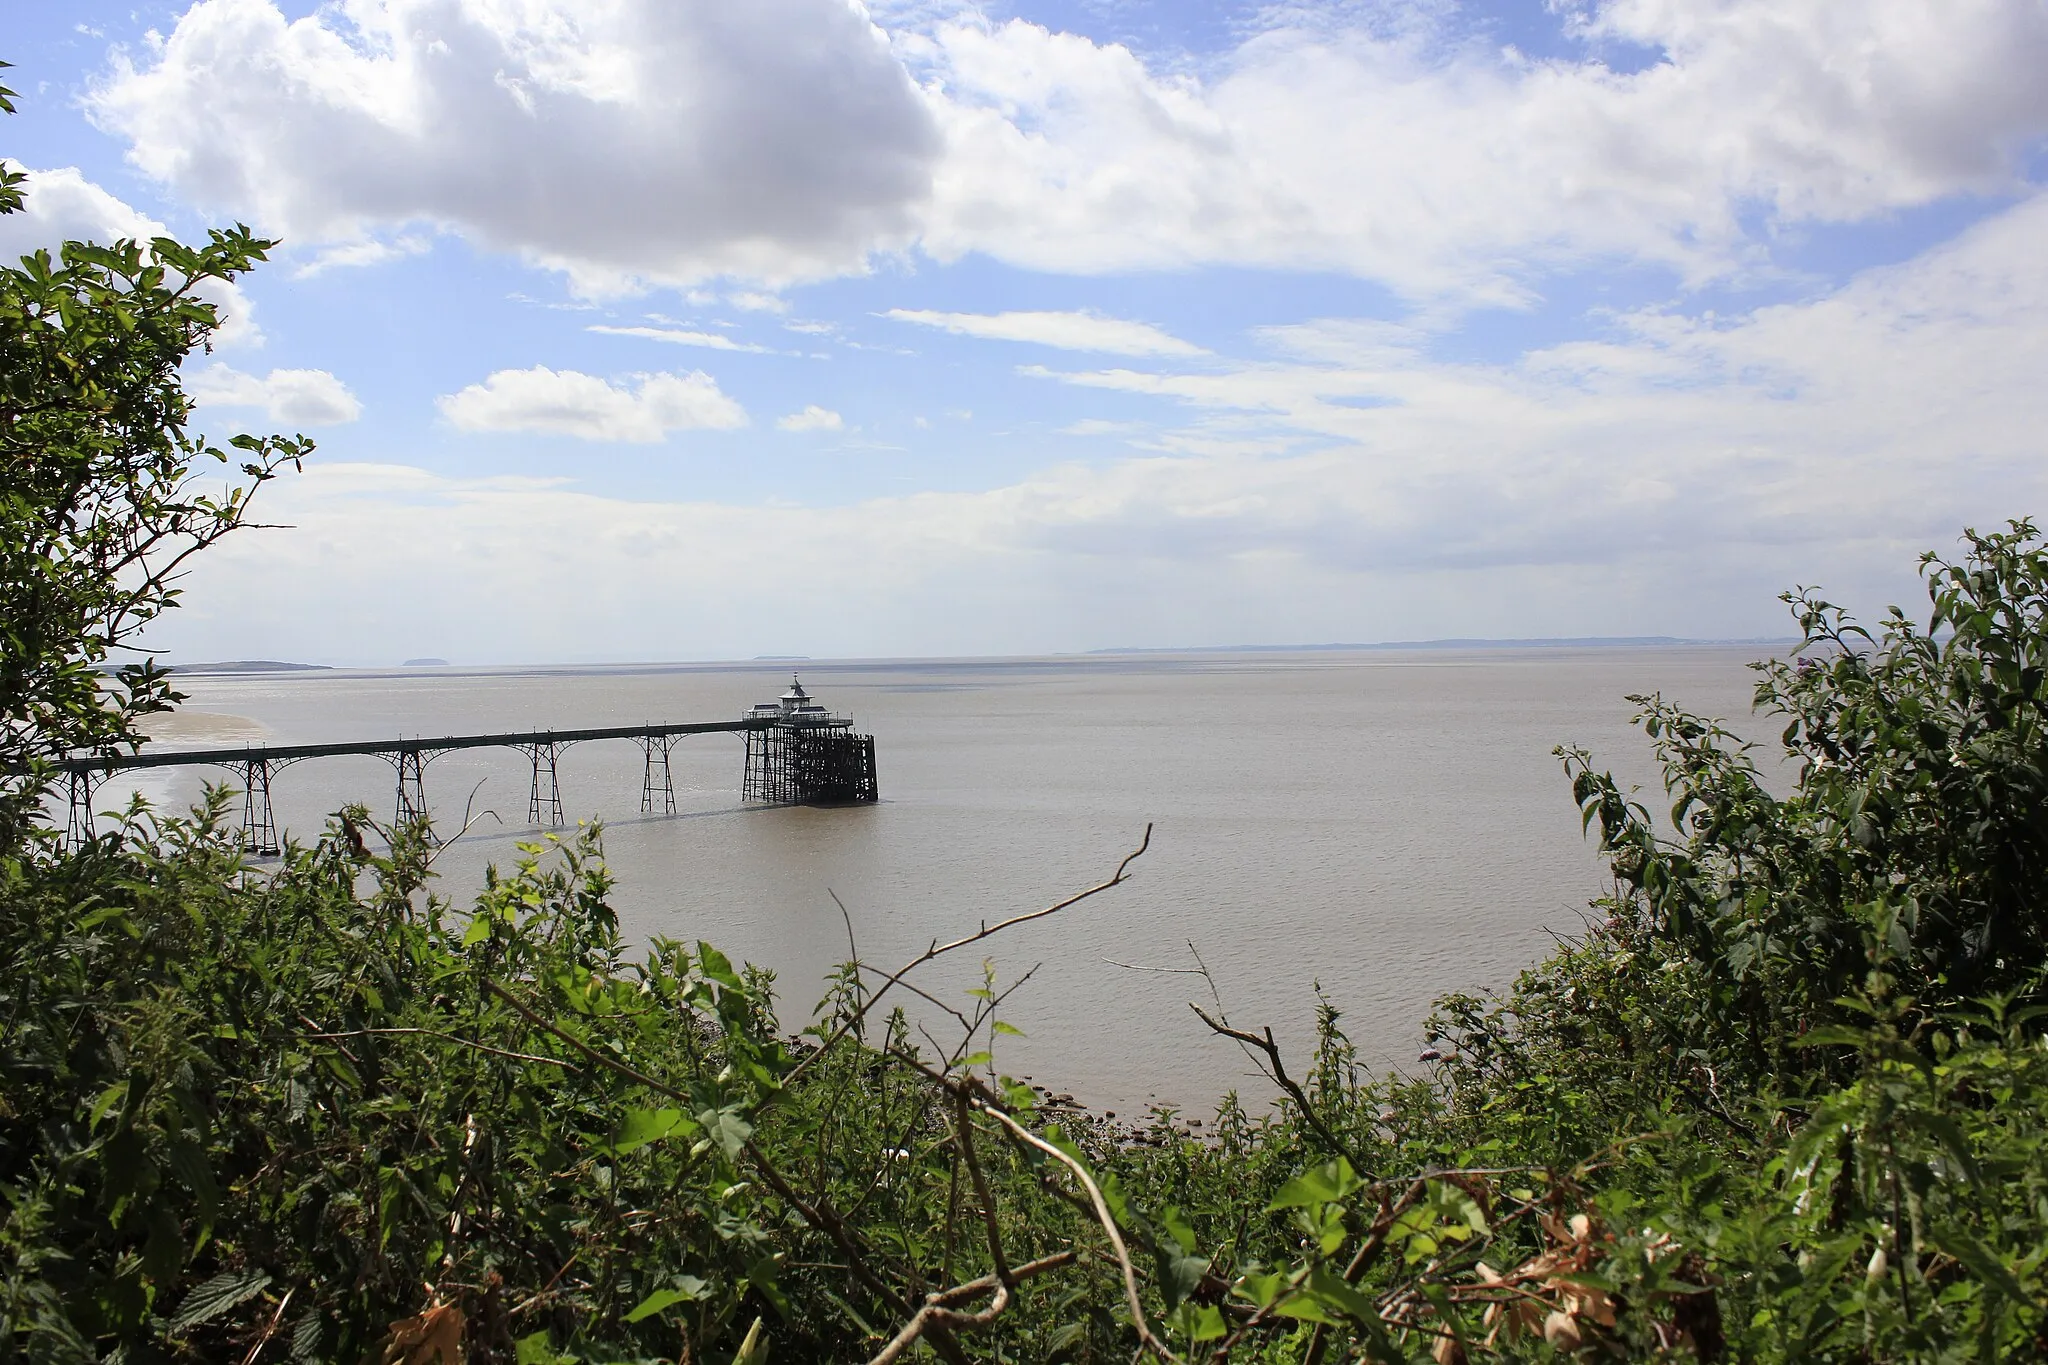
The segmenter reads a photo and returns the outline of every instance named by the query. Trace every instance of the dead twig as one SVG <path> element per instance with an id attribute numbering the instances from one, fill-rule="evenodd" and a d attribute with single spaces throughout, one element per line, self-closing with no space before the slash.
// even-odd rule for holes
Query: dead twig
<path id="1" fill-rule="evenodd" d="M 1122 1273 L 1129 1311 L 1142 1345 L 1150 1349 L 1163 1360 L 1179 1365 L 1181 1359 L 1153 1333 L 1144 1314 L 1136 1273 L 1116 1220 L 1110 1212 L 1098 1186 L 1084 1165 L 1051 1143 L 1031 1132 L 998 1108 L 978 1100 L 977 1107 L 1011 1132 L 1016 1138 L 1064 1165 L 1086 1191 L 1097 1220 L 1109 1241 Z"/>
<path id="2" fill-rule="evenodd" d="M 849 1033 L 857 1029 L 884 995 L 917 968 L 939 957 L 985 940 L 1013 927 L 1047 917 L 1121 884 L 1126 878 L 1129 865 L 1148 850 L 1153 827 L 1148 821 L 1139 847 L 1125 857 L 1109 879 L 1044 908 L 1020 914 L 990 925 L 985 922 L 977 931 L 945 944 L 934 941 L 926 950 L 889 977 L 802 1062 L 782 1081 L 785 1089 L 793 1085 L 807 1069 Z"/>
<path id="3" fill-rule="evenodd" d="M 262 1333 L 252 1345 L 243 1358 L 242 1365 L 252 1365 L 275 1334 L 284 1314 L 285 1310 L 296 1291 L 296 1285 L 286 1290 L 273 1311 Z"/>
<path id="4" fill-rule="evenodd" d="M 955 1128 L 959 1138 L 960 1150 L 970 1175 L 981 1214 L 995 1275 L 1006 1287 L 1014 1283 L 1004 1252 L 993 1200 L 975 1150 L 973 1129 L 969 1117 L 969 1098 L 963 1089 L 955 1092 Z"/>
<path id="5" fill-rule="evenodd" d="M 891 1365 L 905 1354 L 919 1338 L 937 1324 L 950 1328 L 976 1328 L 988 1325 L 1010 1306 L 1013 1285 L 1074 1262 L 1077 1254 L 1069 1249 L 1027 1263 L 1001 1275 L 991 1274 L 929 1295 L 925 1304 L 884 1348 L 870 1360 L 869 1365 Z M 993 1290 L 994 1298 L 988 1308 L 974 1313 L 961 1312 L 954 1306 Z"/>
<path id="6" fill-rule="evenodd" d="M 1262 1037 L 1233 1027 L 1190 1002 L 1190 1007 L 1207 1027 L 1217 1034 L 1237 1041 L 1250 1053 L 1253 1048 L 1265 1055 L 1266 1063 L 1260 1064 L 1261 1070 L 1295 1102 L 1303 1119 L 1322 1140 L 1331 1154 L 1344 1156 L 1356 1169 L 1361 1163 L 1342 1141 L 1327 1127 L 1316 1113 L 1305 1091 L 1288 1075 L 1270 1026 L 1264 1028 Z M 1369 1181 L 1372 1177 L 1361 1169 L 1358 1174 Z"/>

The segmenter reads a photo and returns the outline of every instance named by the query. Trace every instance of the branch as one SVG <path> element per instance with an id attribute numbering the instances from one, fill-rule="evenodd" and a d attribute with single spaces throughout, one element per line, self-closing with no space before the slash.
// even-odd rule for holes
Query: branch
<path id="1" fill-rule="evenodd" d="M 1009 928 L 1047 917 L 1120 884 L 1125 880 L 1128 866 L 1147 851 L 1153 827 L 1148 821 L 1140 846 L 1125 857 L 1109 879 L 1047 907 L 1015 916 L 991 926 L 985 923 L 976 932 L 942 945 L 935 940 L 924 952 L 893 974 L 828 1036 L 815 1051 L 782 1080 L 782 1089 L 789 1089 L 805 1071 L 850 1032 L 857 1028 L 883 996 L 915 969 L 943 955 L 985 940 Z"/>
<path id="2" fill-rule="evenodd" d="M 1097 1220 L 1109 1240 L 1122 1272 L 1129 1310 L 1141 1342 L 1166 1361 L 1181 1365 L 1180 1358 L 1153 1334 L 1144 1315 L 1137 1279 L 1127 1248 L 1097 1184 L 1082 1164 L 1049 1142 L 1025 1128 L 999 1109 L 979 1100 L 976 1105 L 1026 1144 L 1055 1159 L 1067 1168 L 1085 1188 Z"/>
<path id="3" fill-rule="evenodd" d="M 1323 1141 L 1332 1153 L 1353 1161 L 1354 1169 L 1359 1164 L 1354 1156 L 1317 1115 L 1305 1092 L 1286 1072 L 1281 1055 L 1269 1026 L 1264 1029 L 1263 1037 L 1234 1028 L 1210 1015 L 1190 1001 L 1190 1007 L 1213 1032 L 1237 1041 L 1249 1050 L 1255 1048 L 1266 1056 L 1271 1066 L 1261 1068 L 1297 1105 L 1304 1120 Z M 1372 1180 L 1368 1172 L 1356 1171 L 1362 1179 Z"/>
<path id="4" fill-rule="evenodd" d="M 477 1051 L 512 1060 L 541 1063 L 562 1068 L 571 1072 L 578 1072 L 579 1068 L 561 1059 L 500 1049 L 471 1039 L 432 1029 L 412 1027 L 384 1027 L 332 1032 L 310 1033 L 302 1036 L 308 1040 L 331 1041 L 354 1037 L 403 1035 L 416 1035 L 430 1037 L 470 1048 Z"/>
<path id="5" fill-rule="evenodd" d="M 855 1276 L 903 1317 L 913 1314 L 908 1301 L 879 1278 L 867 1264 L 865 1256 L 844 1221 L 825 1203 L 814 1206 L 800 1196 L 751 1139 L 743 1147 L 766 1183 L 813 1227 L 830 1237 L 848 1259 Z M 694 1105 L 689 1096 L 616 1059 L 605 1056 L 546 1019 L 490 977 L 484 977 L 484 986 L 533 1024 L 568 1043 L 594 1063 L 671 1098 Z M 939 1324 L 927 1324 L 933 1346 L 952 1365 L 964 1365 L 964 1359 Z"/>
<path id="6" fill-rule="evenodd" d="M 928 1328 L 937 1325 L 961 1328 L 978 1328 L 993 1322 L 1011 1303 L 1010 1285 L 1074 1262 L 1076 1253 L 1068 1249 L 1028 1263 L 1003 1276 L 992 1274 L 929 1295 L 926 1303 L 868 1365 L 890 1365 L 903 1356 Z M 995 1297 L 988 1308 L 977 1313 L 957 1312 L 954 1305 L 994 1290 Z"/>
<path id="7" fill-rule="evenodd" d="M 956 1109 L 956 1130 L 959 1136 L 960 1148 L 972 1180 L 983 1222 L 995 1275 L 1006 1287 L 1014 1283 L 1003 1249 L 993 1201 L 975 1150 L 973 1133 L 969 1118 L 969 1098 L 964 1090 L 955 1091 Z"/>

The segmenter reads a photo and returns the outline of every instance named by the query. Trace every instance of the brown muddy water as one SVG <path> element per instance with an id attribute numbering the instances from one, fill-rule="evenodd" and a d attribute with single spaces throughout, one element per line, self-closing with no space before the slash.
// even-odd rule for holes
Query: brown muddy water
<path id="1" fill-rule="evenodd" d="M 601 821 L 622 922 L 631 935 L 702 939 L 776 972 L 786 1022 L 807 1015 L 849 940 L 832 891 L 847 905 L 861 956 L 893 969 L 929 943 L 1051 902 L 1104 878 L 1153 823 L 1152 845 L 1127 884 L 927 972 L 925 987 L 944 998 L 979 984 L 984 954 L 1003 984 L 1038 969 L 1002 1012 L 1026 1037 L 1001 1039 L 997 1063 L 1099 1107 L 1135 1109 L 1155 1100 L 1204 1109 L 1233 1087 L 1262 1102 L 1267 1089 L 1235 1046 L 1208 1036 L 1187 1006 L 1210 989 L 1187 972 L 1201 955 L 1234 1022 L 1267 1025 L 1298 1050 L 1309 1034 L 1320 989 L 1369 1058 L 1412 1065 L 1429 1001 L 1446 990 L 1497 988 L 1577 926 L 1604 881 L 1552 747 L 1580 742 L 1623 778 L 1649 786 L 1654 774 L 1624 694 L 1657 690 L 1760 740 L 1776 728 L 1748 714 L 1757 646 L 1327 652 L 800 664 L 807 688 L 876 736 L 882 804 L 852 809 L 746 809 L 739 798 L 743 746 L 734 735 L 689 737 L 675 748 L 676 817 L 639 814 L 641 752 L 629 741 L 579 745 L 560 764 L 565 811 Z M 190 677 L 188 710 L 161 730 L 165 747 L 351 740 L 724 718 L 784 689 L 787 663 L 563 669 L 429 669 Z M 526 761 L 510 750 L 448 753 L 426 769 L 427 791 L 443 830 L 474 822 L 440 857 L 441 891 L 461 902 L 528 838 Z M 300 762 L 274 779 L 280 822 L 303 837 L 349 800 L 389 815 L 394 775 L 374 756 Z M 158 803 L 187 804 L 219 770 L 154 770 L 135 785 Z"/>

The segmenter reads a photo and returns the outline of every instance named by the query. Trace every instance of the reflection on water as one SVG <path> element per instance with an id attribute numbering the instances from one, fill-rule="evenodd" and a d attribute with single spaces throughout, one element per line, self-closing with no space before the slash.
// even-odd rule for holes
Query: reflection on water
<path id="1" fill-rule="evenodd" d="M 985 945 L 1005 981 L 1044 964 L 1004 1013 L 1028 1037 L 1002 1040 L 1000 1064 L 1115 1109 L 1157 1097 L 1204 1106 L 1230 1087 L 1264 1094 L 1236 1049 L 1206 1036 L 1186 1004 L 1207 992 L 1197 977 L 1135 968 L 1189 968 L 1198 949 L 1235 1019 L 1271 1025 L 1297 1047 L 1307 1037 L 1319 988 L 1370 1056 L 1410 1060 L 1428 1002 L 1444 990 L 1498 986 L 1574 926 L 1603 880 L 1551 748 L 1580 741 L 1634 782 L 1652 776 L 1623 694 L 1653 690 L 1746 727 L 1752 649 L 1704 648 L 1115 657 L 802 665 L 806 686 L 876 736 L 882 804 L 844 809 L 746 809 L 738 803 L 743 747 L 735 735 L 691 736 L 674 748 L 677 818 L 640 816 L 640 749 L 625 740 L 575 746 L 559 762 L 565 810 L 602 820 L 621 918 L 630 933 L 705 940 L 778 972 L 787 1018 L 807 1012 L 848 943 L 833 891 L 847 904 L 861 955 L 893 969 L 930 943 L 1060 898 L 1106 877 L 1152 821 L 1154 842 L 1126 885 Z M 260 740 L 276 744 L 725 718 L 782 690 L 787 664 L 626 669 L 336 673 L 181 678 L 196 710 L 261 727 Z M 426 770 L 426 788 L 444 828 L 471 827 L 439 861 L 443 892 L 460 899 L 528 838 L 526 761 L 509 750 L 444 754 Z M 347 800 L 389 815 L 395 782 L 388 763 L 360 755 L 295 764 L 273 783 L 280 822 L 304 836 Z M 152 798 L 182 803 L 199 794 L 199 770 L 149 774 Z M 979 984 L 979 959 L 935 968 L 927 987 L 941 994 Z"/>

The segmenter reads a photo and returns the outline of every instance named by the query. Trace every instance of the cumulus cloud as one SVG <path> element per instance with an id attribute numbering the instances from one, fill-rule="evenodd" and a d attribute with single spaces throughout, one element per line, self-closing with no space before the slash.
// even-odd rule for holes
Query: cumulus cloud
<path id="1" fill-rule="evenodd" d="M 327 371 L 314 369 L 274 369 L 261 378 L 217 362 L 186 379 L 186 390 L 202 405 L 261 408 L 271 421 L 296 426 L 319 426 L 352 423 L 361 415 L 361 403 L 345 384 Z"/>
<path id="2" fill-rule="evenodd" d="M 1597 0 L 1571 7 L 1586 38 L 1643 44 L 1659 59 L 1621 72 L 1592 57 L 1538 61 L 1459 35 L 1418 7 L 1404 24 L 1344 19 L 1313 7 L 1273 7 L 1279 18 L 1202 75 L 1150 64 L 1130 50 L 1018 21 L 947 21 L 901 44 L 927 82 L 948 143 L 922 245 L 943 260 L 979 250 L 1028 268 L 1088 273 L 1209 263 L 1340 270 L 1385 281 L 1412 298 L 1443 294 L 1511 303 L 1527 297 L 1530 272 L 1608 255 L 1663 263 L 1696 280 L 1757 264 L 1765 240 L 1745 227 L 1745 215 L 1772 224 L 1861 219 L 1963 192 L 2009 192 L 2020 182 L 2024 153 L 2048 131 L 2048 11 L 2033 0 L 1968 0 L 1937 6 L 1918 0 Z"/>
<path id="3" fill-rule="evenodd" d="M 938 148 L 933 119 L 885 40 L 853 0 L 623 0 L 601 5 L 555 0 L 486 5 L 455 0 L 353 0 L 289 21 L 272 0 L 199 0 L 140 62 L 122 61 L 88 98 L 93 118 L 129 140 L 132 163 L 199 206 L 245 216 L 300 243 L 366 240 L 393 224 L 426 224 L 566 270 L 585 291 L 619 290 L 638 280 L 677 282 L 730 273 L 777 282 L 856 269 L 875 245 L 908 237 Z"/>
<path id="4" fill-rule="evenodd" d="M 24 211 L 0 217 L 0 256 L 12 260 L 44 248 L 55 254 L 65 240 L 77 240 L 106 244 L 125 239 L 146 243 L 159 236 L 176 236 L 161 222 L 148 216 L 89 180 L 75 166 L 48 170 L 27 170 Z M 254 320 L 253 304 L 235 283 L 208 279 L 197 286 L 196 293 L 215 306 L 222 325 L 213 340 L 220 345 L 261 345 L 262 335 Z"/>
<path id="5" fill-rule="evenodd" d="M 1458 5 L 1271 5 L 1235 48 L 1194 64 L 947 4 L 894 6 L 886 37 L 851 0 L 614 0 L 602 6 L 562 1 L 352 0 L 288 22 L 273 0 L 199 0 L 160 44 L 97 85 L 88 106 L 102 126 L 127 138 L 133 163 L 205 209 L 242 215 L 305 243 L 341 244 L 367 258 L 380 237 L 423 223 L 565 270 L 588 293 L 727 274 L 778 283 L 862 269 L 874 253 L 915 246 L 943 262 L 980 252 L 1026 268 L 1084 274 L 1214 264 L 1341 271 L 1385 282 L 1406 297 L 1520 304 L 1542 272 L 1612 258 L 1660 264 L 1695 282 L 1766 266 L 1776 232 L 1802 223 L 1862 220 L 1962 193 L 2015 193 L 2048 124 L 2048 10 L 2036 0 L 1584 0 L 1550 7 L 1585 45 L 1539 61 L 1473 32 Z M 1599 55 L 1621 43 L 1653 58 L 1625 71 Z M 774 307 L 773 295 L 739 291 L 734 306 Z"/>
<path id="6" fill-rule="evenodd" d="M 883 315 L 891 319 L 941 329 L 954 334 L 980 338 L 1034 343 L 1057 348 L 1135 356 L 1197 356 L 1207 352 L 1152 325 L 1109 317 L 1086 311 L 1016 311 L 988 314 L 892 309 Z"/>
<path id="7" fill-rule="evenodd" d="M 801 410 L 778 419 L 776 426 L 783 431 L 799 433 L 826 431 L 840 431 L 843 427 L 843 419 L 838 412 L 813 404 Z"/>
<path id="8" fill-rule="evenodd" d="M 469 431 L 535 432 L 573 436 L 589 440 L 649 443 L 662 440 L 671 431 L 702 429 L 727 430 L 744 426 L 748 418 L 739 404 L 719 390 L 712 377 L 698 370 L 687 374 L 659 373 L 632 375 L 622 385 L 582 372 L 537 367 L 493 372 L 484 381 L 437 400 L 442 413 L 457 427 Z"/>
<path id="9" fill-rule="evenodd" d="M 1433 359 L 1422 335 L 1342 318 L 1265 333 L 1270 359 L 1192 375 L 1131 366 L 1046 373 L 1052 381 L 1159 399 L 1155 449 L 1131 459 L 1056 465 L 999 486 L 807 506 L 628 500 L 530 480 L 466 480 L 396 467 L 321 468 L 276 488 L 266 514 L 301 527 L 209 556 L 173 628 L 190 656 L 233 657 L 265 642 L 304 653 L 369 655 L 397 611 L 462 623 L 450 650 L 481 658 L 658 657 L 749 657 L 794 634 L 821 655 L 1000 653 L 1110 645 L 1636 633 L 1757 635 L 1785 629 L 1773 594 L 1793 582 L 1819 582 L 1867 612 L 1911 596 L 1914 553 L 1952 545 L 1957 529 L 2048 507 L 2048 477 L 2035 434 L 2048 428 L 2048 331 L 2048 195 L 2017 205 L 1917 260 L 1873 271 L 1815 299 L 1721 317 L 1652 310 L 1620 319 L 1609 334 L 1486 365 Z M 452 586 L 428 603 L 395 588 L 424 580 Z"/>

